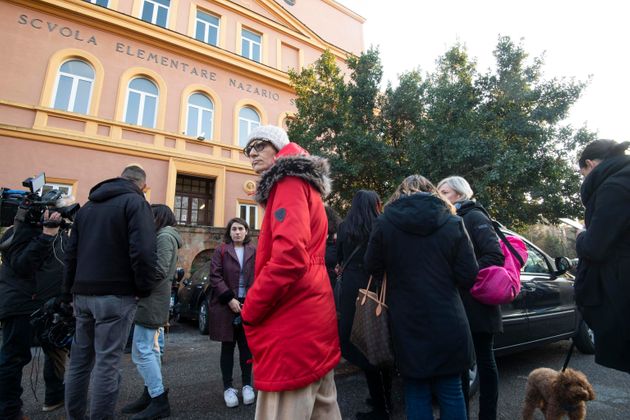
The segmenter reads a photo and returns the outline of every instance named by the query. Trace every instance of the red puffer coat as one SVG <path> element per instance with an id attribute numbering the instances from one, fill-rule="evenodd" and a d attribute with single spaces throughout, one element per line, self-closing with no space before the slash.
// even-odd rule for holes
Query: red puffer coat
<path id="1" fill-rule="evenodd" d="M 258 244 L 255 268 L 255 281 L 248 293 L 242 314 L 246 335 L 253 357 L 255 387 L 264 391 L 275 392 L 302 388 L 320 379 L 338 364 L 340 356 L 336 314 L 332 292 L 324 260 L 327 231 L 327 221 L 322 199 L 329 191 L 328 165 L 327 160 L 309 155 L 296 144 L 291 143 L 278 152 L 276 163 L 261 176 L 256 195 L 257 201 L 266 207 Z"/>

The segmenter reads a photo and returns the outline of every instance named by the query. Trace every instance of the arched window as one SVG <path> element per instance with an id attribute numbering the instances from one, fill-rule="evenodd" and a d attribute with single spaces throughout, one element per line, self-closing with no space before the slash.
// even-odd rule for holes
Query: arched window
<path id="1" fill-rule="evenodd" d="M 197 91 L 190 96 L 188 102 L 186 134 L 190 136 L 198 137 L 202 137 L 205 139 L 212 139 L 213 131 L 214 105 L 211 99 L 206 95 Z"/>
<path id="2" fill-rule="evenodd" d="M 142 77 L 138 77 L 133 79 L 129 82 L 125 110 L 125 122 L 131 124 L 140 125 L 149 128 L 155 128 L 158 97 L 159 90 L 154 82 Z"/>
<path id="3" fill-rule="evenodd" d="M 65 62 L 60 66 L 56 82 L 55 92 L 52 106 L 57 109 L 73 112 L 88 114 L 95 74 L 94 69 L 84 61 L 74 59 Z"/>
<path id="4" fill-rule="evenodd" d="M 241 147 L 245 147 L 249 133 L 256 127 L 260 126 L 260 115 L 252 108 L 247 106 L 242 108 L 239 112 L 239 144 Z"/>

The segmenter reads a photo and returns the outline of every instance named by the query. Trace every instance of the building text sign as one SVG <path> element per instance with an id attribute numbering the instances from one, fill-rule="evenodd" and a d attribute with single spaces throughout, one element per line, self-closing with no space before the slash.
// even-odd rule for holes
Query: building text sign
<path id="1" fill-rule="evenodd" d="M 148 62 L 181 72 L 213 82 L 221 81 L 216 72 L 195 65 L 185 61 L 167 56 L 160 53 L 121 42 L 116 42 L 113 48 L 116 53 L 132 57 L 137 60 Z M 23 25 L 33 30 L 44 31 L 62 37 L 100 47 L 96 35 L 83 33 L 78 29 L 49 20 L 24 14 L 20 14 L 17 21 L 18 25 Z M 280 93 L 262 87 L 230 77 L 225 81 L 229 87 L 276 102 L 280 100 Z"/>

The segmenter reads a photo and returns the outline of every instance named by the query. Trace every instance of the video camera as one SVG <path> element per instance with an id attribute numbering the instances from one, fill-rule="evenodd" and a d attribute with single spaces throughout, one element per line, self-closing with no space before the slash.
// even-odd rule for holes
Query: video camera
<path id="1" fill-rule="evenodd" d="M 76 326 L 76 320 L 73 314 L 72 308 L 69 304 L 61 303 L 58 298 L 52 298 L 39 309 L 31 314 L 30 320 L 34 333 L 40 344 L 60 348 L 70 349 Z"/>
<path id="2" fill-rule="evenodd" d="M 43 172 L 37 176 L 26 179 L 21 185 L 30 189 L 27 191 L 4 188 L 0 188 L 0 227 L 5 227 L 13 225 L 16 218 L 22 222 L 34 225 L 42 225 L 43 214 L 48 209 L 50 213 L 55 212 L 59 212 L 62 218 L 72 220 L 79 208 L 79 204 L 74 204 L 60 208 L 55 207 L 57 200 L 61 197 L 62 193 L 57 190 L 52 190 L 47 192 L 40 196 L 38 192 L 46 183 L 46 178 Z"/>

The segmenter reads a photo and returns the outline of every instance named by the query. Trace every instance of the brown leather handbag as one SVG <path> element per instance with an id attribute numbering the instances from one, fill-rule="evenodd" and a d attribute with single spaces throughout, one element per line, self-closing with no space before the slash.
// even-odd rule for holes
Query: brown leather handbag
<path id="1" fill-rule="evenodd" d="M 372 365 L 380 367 L 390 366 L 394 364 L 394 354 L 392 346 L 387 312 L 388 306 L 385 304 L 387 279 L 385 274 L 380 289 L 376 292 L 370 291 L 370 287 L 372 280 L 372 276 L 370 276 L 367 287 L 359 290 L 356 302 L 356 309 L 352 327 L 350 340 L 364 355 Z"/>

